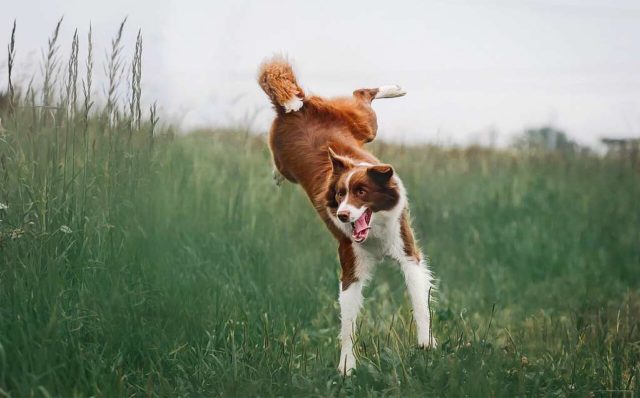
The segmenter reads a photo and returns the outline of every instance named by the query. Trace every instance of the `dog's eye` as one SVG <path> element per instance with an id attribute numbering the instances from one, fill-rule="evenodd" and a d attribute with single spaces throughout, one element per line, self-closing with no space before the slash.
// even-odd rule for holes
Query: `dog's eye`
<path id="1" fill-rule="evenodd" d="M 338 191 L 336 194 L 336 196 L 339 200 L 340 199 L 343 197 L 343 193 L 342 191 Z"/>
<path id="2" fill-rule="evenodd" d="M 366 190 L 365 190 L 361 188 L 356 191 L 357 196 L 362 197 L 366 195 Z"/>

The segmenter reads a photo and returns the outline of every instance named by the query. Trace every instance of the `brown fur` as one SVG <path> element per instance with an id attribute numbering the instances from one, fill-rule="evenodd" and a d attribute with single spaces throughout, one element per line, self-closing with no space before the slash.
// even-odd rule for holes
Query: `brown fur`
<path id="1" fill-rule="evenodd" d="M 376 165 L 376 166 L 365 168 L 361 168 L 352 174 L 349 187 L 350 193 L 348 202 L 356 207 L 366 206 L 374 212 L 388 210 L 392 209 L 397 203 L 399 199 L 399 195 L 396 184 L 390 180 L 393 170 L 390 165 Z M 346 177 L 352 166 L 339 174 L 333 176 L 328 185 L 326 193 L 326 205 L 335 213 L 341 198 L 347 195 Z M 386 172 L 382 174 L 378 170 L 385 170 Z"/>
<path id="2" fill-rule="evenodd" d="M 358 279 L 355 274 L 355 255 L 353 250 L 352 243 L 348 238 L 339 240 L 339 246 L 338 250 L 341 267 L 341 275 L 340 279 L 341 281 L 342 289 L 345 290 L 353 283 L 357 281 Z"/>
<path id="3" fill-rule="evenodd" d="M 298 84 L 294 73 L 290 64 L 284 57 L 277 56 L 265 62 L 259 67 L 258 80 L 259 84 L 264 91 L 270 98 L 274 106 L 280 114 L 284 111 L 283 104 L 295 96 L 300 98 L 304 98 L 305 94 L 303 90 Z"/>
<path id="4" fill-rule="evenodd" d="M 420 262 L 422 258 L 422 254 L 416 243 L 410 223 L 409 210 L 405 209 L 402 215 L 401 222 L 401 234 L 404 245 L 404 251 L 407 256 L 414 258 L 416 262 Z"/>
<path id="5" fill-rule="evenodd" d="M 332 167 L 328 154 L 329 146 L 337 153 L 358 162 L 379 163 L 378 159 L 362 148 L 365 143 L 373 140 L 377 131 L 377 123 L 372 123 L 375 119 L 375 114 L 369 104 L 355 98 L 342 98 L 327 100 L 317 97 L 304 99 L 304 107 L 296 112 L 279 114 L 274 121 L 270 132 L 269 143 L 275 165 L 279 172 L 291 182 L 298 183 L 304 188 L 316 208 L 323 211 L 325 205 L 323 197 L 327 187 L 328 179 L 332 174 Z"/>
<path id="6" fill-rule="evenodd" d="M 381 164 L 377 158 L 363 148 L 364 144 L 372 141 L 377 135 L 377 119 L 371 103 L 377 93 L 378 89 L 361 89 L 354 91 L 352 97 L 328 99 L 315 96 L 304 97 L 304 93 L 297 83 L 290 65 L 280 58 L 265 63 L 260 67 L 259 83 L 275 105 L 278 113 L 272 125 L 269 136 L 269 145 L 276 169 L 288 180 L 301 185 L 317 212 L 339 244 L 339 254 L 342 268 L 341 279 L 343 290 L 356 280 L 355 269 L 355 259 L 351 239 L 335 226 L 327 214 L 326 206 L 335 214 L 338 204 L 336 200 L 337 189 L 343 189 L 345 172 L 355 167 L 357 163 L 366 162 L 377 166 L 363 169 L 354 174 L 351 188 L 367 190 L 366 196 L 355 196 L 354 200 L 371 205 L 373 211 L 388 210 L 396 204 L 399 197 L 392 180 L 393 169 L 388 165 Z M 303 97 L 303 107 L 298 111 L 285 113 L 281 105 L 293 95 Z M 417 252 L 407 219 L 403 224 L 403 237 L 406 249 L 413 253 Z M 331 150 L 334 156 L 328 155 Z"/>

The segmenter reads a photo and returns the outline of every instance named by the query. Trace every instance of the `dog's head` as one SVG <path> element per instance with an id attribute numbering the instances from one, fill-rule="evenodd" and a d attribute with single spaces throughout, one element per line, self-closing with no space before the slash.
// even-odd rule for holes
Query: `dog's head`
<path id="1" fill-rule="evenodd" d="M 394 169 L 389 164 L 379 164 L 357 163 L 348 158 L 336 154 L 330 147 L 328 153 L 332 168 L 332 175 L 326 193 L 326 204 L 331 214 L 338 218 L 340 222 L 345 223 L 351 226 L 352 236 L 353 241 L 360 243 L 365 241 L 372 226 L 372 221 L 375 213 L 392 209 L 398 204 L 400 197 L 400 189 L 394 177 Z"/>

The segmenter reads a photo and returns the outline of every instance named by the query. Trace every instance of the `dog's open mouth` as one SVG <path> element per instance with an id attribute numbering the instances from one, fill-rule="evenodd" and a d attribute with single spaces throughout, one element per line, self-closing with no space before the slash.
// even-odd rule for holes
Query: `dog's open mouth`
<path id="1" fill-rule="evenodd" d="M 370 228 L 370 224 L 372 213 L 371 209 L 366 209 L 364 213 L 354 222 L 352 224 L 353 230 L 352 237 L 355 242 L 360 243 L 365 241 L 369 233 Z"/>

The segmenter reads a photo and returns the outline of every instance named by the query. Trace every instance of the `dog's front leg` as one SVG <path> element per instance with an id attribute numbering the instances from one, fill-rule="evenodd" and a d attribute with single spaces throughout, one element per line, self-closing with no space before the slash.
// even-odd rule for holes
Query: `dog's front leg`
<path id="1" fill-rule="evenodd" d="M 430 302 L 429 296 L 433 286 L 433 278 L 424 260 L 420 260 L 414 257 L 404 257 L 399 259 L 400 265 L 404 275 L 408 291 L 412 304 L 414 317 L 417 325 L 418 345 L 423 348 L 436 348 L 436 340 L 432 333 L 431 325 Z"/>
<path id="2" fill-rule="evenodd" d="M 432 275 L 415 240 L 413 231 L 411 227 L 408 210 L 405 210 L 400 220 L 400 229 L 396 243 L 392 246 L 394 250 L 389 254 L 398 261 L 404 275 L 413 310 L 414 318 L 417 325 L 418 345 L 423 348 L 436 348 L 436 340 L 432 334 L 430 306 L 430 294 L 433 287 L 434 287 Z"/>
<path id="3" fill-rule="evenodd" d="M 341 329 L 340 334 L 341 348 L 340 361 L 338 365 L 338 371 L 342 374 L 349 375 L 356 366 L 356 361 L 353 349 L 353 341 L 356 324 L 356 319 L 361 308 L 363 299 L 362 294 L 362 281 L 356 281 L 344 288 L 344 282 L 341 282 L 341 289 L 339 298 L 341 317 Z"/>
<path id="4" fill-rule="evenodd" d="M 362 291 L 363 286 L 370 274 L 370 270 L 372 263 L 369 259 L 366 253 L 355 250 L 350 240 L 346 240 L 340 243 L 339 252 L 341 267 L 341 278 L 339 299 L 341 316 L 341 325 L 340 336 L 341 348 L 340 361 L 338 365 L 338 369 L 341 374 L 349 375 L 356 366 L 356 359 L 353 350 L 353 341 L 357 317 L 362 305 L 363 300 Z"/>

